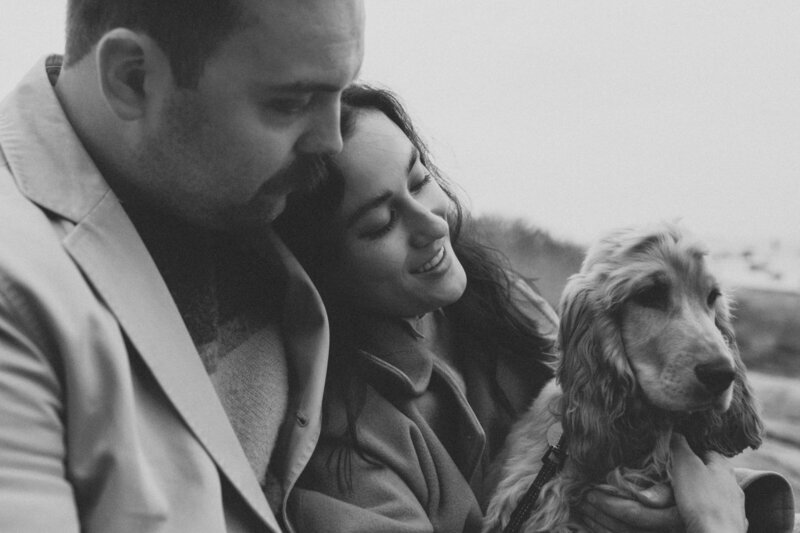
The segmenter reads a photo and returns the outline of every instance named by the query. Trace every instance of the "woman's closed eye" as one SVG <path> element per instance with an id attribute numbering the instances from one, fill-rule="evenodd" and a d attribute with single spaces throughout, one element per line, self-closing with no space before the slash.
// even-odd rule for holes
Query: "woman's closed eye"
<path id="1" fill-rule="evenodd" d="M 431 182 L 432 178 L 431 174 L 425 174 L 422 179 L 414 183 L 410 183 L 408 189 L 411 194 L 415 195 L 421 191 L 427 185 Z"/>
<path id="2" fill-rule="evenodd" d="M 366 227 L 364 231 L 360 233 L 360 236 L 369 240 L 376 240 L 388 234 L 393 228 L 396 223 L 398 217 L 396 209 L 388 209 L 388 218 L 384 221 L 367 221 L 365 225 Z"/>
<path id="3" fill-rule="evenodd" d="M 366 224 L 367 229 L 361 233 L 361 237 L 371 240 L 376 240 L 388 234 L 394 227 L 398 218 L 398 212 L 394 207 L 388 210 L 388 218 L 383 221 L 375 221 L 371 222 L 368 220 Z M 411 195 L 415 196 L 421 192 L 432 180 L 431 174 L 425 174 L 422 178 L 415 182 L 409 183 L 408 190 Z M 375 218 L 381 218 L 386 215 L 380 213 L 376 213 Z"/>

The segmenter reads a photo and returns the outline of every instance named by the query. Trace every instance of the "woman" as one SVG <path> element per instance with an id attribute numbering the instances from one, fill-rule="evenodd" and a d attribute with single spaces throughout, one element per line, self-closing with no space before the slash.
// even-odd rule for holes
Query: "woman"
<path id="1" fill-rule="evenodd" d="M 322 433 L 319 444 L 290 501 L 290 512 L 300 531 L 385 532 L 414 531 L 480 531 L 489 464 L 494 460 L 516 414 L 526 407 L 552 375 L 555 316 L 547 304 L 492 253 L 462 232 L 463 212 L 397 100 L 388 92 L 356 85 L 343 95 L 343 152 L 326 162 L 327 178 L 316 192 L 292 199 L 277 228 L 320 289 L 331 319 L 332 345 Z"/>
<path id="2" fill-rule="evenodd" d="M 494 255 L 461 233 L 462 211 L 400 105 L 389 92 L 354 86 L 346 92 L 343 128 L 347 148 L 327 165 L 328 176 L 320 190 L 292 200 L 278 228 L 322 292 L 331 321 L 332 345 L 323 433 L 315 455 L 298 486 L 306 489 L 294 504 L 300 530 L 385 531 L 442 531 L 479 530 L 482 516 L 479 499 L 489 463 L 498 452 L 516 414 L 526 407 L 553 373 L 550 367 L 556 317 L 545 301 L 520 281 L 510 277 Z M 322 524 L 305 522 L 321 515 L 327 518 Z"/>

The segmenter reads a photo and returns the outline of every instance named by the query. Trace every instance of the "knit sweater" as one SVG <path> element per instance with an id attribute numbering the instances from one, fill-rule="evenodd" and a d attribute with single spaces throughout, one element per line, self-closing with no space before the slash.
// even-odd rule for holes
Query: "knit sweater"
<path id="1" fill-rule="evenodd" d="M 162 214 L 127 203 L 126 209 L 155 262 L 167 285 L 246 455 L 273 509 L 278 509 L 281 499 L 280 484 L 268 468 L 287 409 L 289 378 L 284 347 L 275 343 L 279 312 L 283 284 L 280 273 L 271 271 L 268 264 L 253 251 L 224 235 L 200 231 Z"/>

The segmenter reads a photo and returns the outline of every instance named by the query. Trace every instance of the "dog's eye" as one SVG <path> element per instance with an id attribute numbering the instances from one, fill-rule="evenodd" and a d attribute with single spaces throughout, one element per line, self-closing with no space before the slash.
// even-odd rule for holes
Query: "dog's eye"
<path id="1" fill-rule="evenodd" d="M 657 309 L 666 309 L 668 305 L 669 293 L 669 288 L 668 284 L 661 282 L 657 282 L 641 289 L 634 293 L 632 299 L 635 304 L 645 307 Z"/>
<path id="2" fill-rule="evenodd" d="M 722 295 L 720 290 L 719 289 L 715 287 L 709 293 L 707 299 L 707 304 L 710 308 L 711 307 L 715 304 L 718 298 Z"/>

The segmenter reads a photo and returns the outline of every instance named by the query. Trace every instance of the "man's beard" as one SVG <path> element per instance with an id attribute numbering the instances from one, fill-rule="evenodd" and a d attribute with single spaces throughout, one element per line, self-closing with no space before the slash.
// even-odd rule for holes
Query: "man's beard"
<path id="1" fill-rule="evenodd" d="M 289 165 L 276 173 L 266 182 L 262 188 L 263 192 L 268 193 L 273 193 L 279 190 L 287 191 L 290 193 L 308 193 L 318 188 L 325 178 L 326 172 L 323 156 L 315 155 L 302 155 L 297 158 Z"/>
<path id="2" fill-rule="evenodd" d="M 325 165 L 322 157 L 314 155 L 303 155 L 294 160 L 290 165 L 276 173 L 262 186 L 245 216 L 235 225 L 243 229 L 254 229 L 261 228 L 271 225 L 285 209 L 287 200 L 290 195 L 298 193 L 307 193 L 317 188 L 325 180 Z"/>

